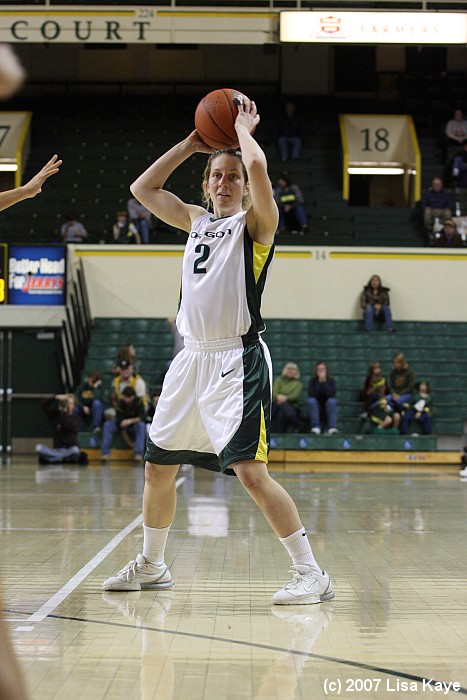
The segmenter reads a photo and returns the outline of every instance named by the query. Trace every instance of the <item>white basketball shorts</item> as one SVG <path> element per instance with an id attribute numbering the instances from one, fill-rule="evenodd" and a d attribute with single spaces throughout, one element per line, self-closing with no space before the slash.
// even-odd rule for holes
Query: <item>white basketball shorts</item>
<path id="1" fill-rule="evenodd" d="M 145 459 L 151 463 L 172 465 L 186 463 L 234 475 L 231 465 L 237 462 L 255 460 L 267 463 L 269 446 L 272 367 L 268 347 L 259 339 L 244 346 L 241 337 L 223 340 L 202 342 L 185 340 L 185 348 L 176 355 L 167 372 L 150 430 Z"/>

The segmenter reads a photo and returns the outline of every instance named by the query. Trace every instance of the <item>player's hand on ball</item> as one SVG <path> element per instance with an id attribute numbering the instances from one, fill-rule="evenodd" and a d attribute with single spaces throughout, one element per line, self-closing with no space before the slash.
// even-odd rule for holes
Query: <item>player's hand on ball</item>
<path id="1" fill-rule="evenodd" d="M 193 150 L 193 152 L 200 152 L 210 154 L 216 152 L 216 149 L 209 146 L 201 139 L 196 129 L 194 129 L 187 138 L 188 143 L 189 143 Z"/>
<path id="2" fill-rule="evenodd" d="M 244 126 L 251 133 L 254 131 L 260 120 L 260 116 L 257 112 L 257 108 L 255 102 L 244 96 L 243 102 L 237 105 L 238 109 L 238 114 L 235 123 L 235 127 L 240 126 Z"/>

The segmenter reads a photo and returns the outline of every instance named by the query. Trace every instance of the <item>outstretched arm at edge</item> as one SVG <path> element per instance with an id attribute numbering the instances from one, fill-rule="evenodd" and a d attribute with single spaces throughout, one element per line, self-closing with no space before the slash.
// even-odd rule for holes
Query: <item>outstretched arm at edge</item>
<path id="1" fill-rule="evenodd" d="M 42 191 L 42 186 L 47 178 L 57 173 L 62 162 L 55 154 L 50 160 L 29 182 L 24 185 L 8 191 L 0 192 L 0 211 L 4 210 L 13 205 L 28 198 L 32 198 Z"/>

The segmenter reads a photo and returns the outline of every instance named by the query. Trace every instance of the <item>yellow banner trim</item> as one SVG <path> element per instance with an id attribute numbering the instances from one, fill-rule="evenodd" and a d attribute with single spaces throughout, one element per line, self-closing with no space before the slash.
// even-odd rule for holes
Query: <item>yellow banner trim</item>
<path id="1" fill-rule="evenodd" d="M 328 254 L 330 258 L 341 259 L 350 259 L 354 258 L 359 259 L 394 259 L 417 260 L 459 260 L 463 261 L 467 259 L 467 253 L 452 254 L 408 253 L 389 253 L 382 252 L 378 253 L 350 252 L 334 252 L 330 251 Z"/>
<path id="2" fill-rule="evenodd" d="M 179 251 L 176 250 L 172 251 L 133 251 L 123 250 L 119 251 L 111 250 L 79 250 L 75 249 L 74 254 L 78 257 L 96 257 L 94 256 L 122 257 L 183 257 L 183 250 Z"/>

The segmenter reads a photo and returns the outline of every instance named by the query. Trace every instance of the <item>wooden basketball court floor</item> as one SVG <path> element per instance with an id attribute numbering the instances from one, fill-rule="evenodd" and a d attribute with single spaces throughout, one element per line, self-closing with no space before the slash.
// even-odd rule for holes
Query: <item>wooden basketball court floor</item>
<path id="1" fill-rule="evenodd" d="M 31 460 L 15 457 L 0 469 L 1 578 L 4 591 L 3 612 L 24 671 L 32 700 L 245 700 L 313 700 L 317 698 L 408 698 L 453 697 L 467 694 L 466 640 L 467 636 L 466 574 L 467 482 L 460 482 L 457 466 L 399 466 L 322 468 L 306 474 L 277 472 L 277 478 L 295 498 L 320 565 L 331 573 L 337 598 L 333 602 L 310 606 L 271 606 L 271 596 L 288 578 L 288 557 L 237 480 L 187 468 L 179 470 L 177 515 L 169 540 L 167 561 L 177 585 L 166 592 L 104 593 L 100 582 L 136 556 L 141 547 L 140 513 L 144 469 L 131 463 L 78 467 L 39 467 Z"/>

